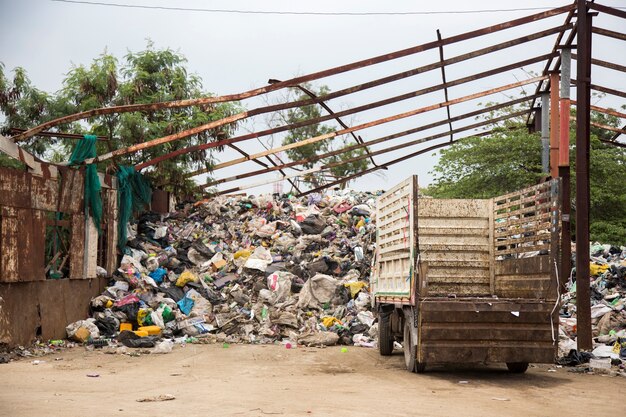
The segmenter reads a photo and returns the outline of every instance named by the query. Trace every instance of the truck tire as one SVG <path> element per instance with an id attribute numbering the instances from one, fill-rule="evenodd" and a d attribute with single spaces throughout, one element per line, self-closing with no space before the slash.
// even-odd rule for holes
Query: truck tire
<path id="1" fill-rule="evenodd" d="M 508 362 L 506 363 L 508 370 L 512 373 L 516 373 L 520 374 L 525 373 L 529 366 L 529 362 Z"/>
<path id="2" fill-rule="evenodd" d="M 381 313 L 379 317 L 379 330 L 378 343 L 380 355 L 384 356 L 388 356 L 392 355 L 393 349 L 393 339 L 391 327 L 391 314 L 387 313 Z"/>
<path id="3" fill-rule="evenodd" d="M 412 317 L 412 313 L 409 309 L 408 314 L 405 310 L 404 320 L 403 343 L 405 362 L 406 367 L 408 371 L 418 373 L 424 372 L 426 364 L 422 362 L 418 362 L 417 357 L 417 345 L 413 342 L 414 338 L 413 336 L 417 334 L 417 329 L 414 325 Z"/>

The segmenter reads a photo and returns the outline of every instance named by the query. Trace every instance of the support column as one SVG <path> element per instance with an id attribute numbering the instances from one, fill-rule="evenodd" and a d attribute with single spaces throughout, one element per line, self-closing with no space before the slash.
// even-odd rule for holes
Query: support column
<path id="1" fill-rule="evenodd" d="M 559 147 L 559 128 L 560 124 L 559 111 L 559 73 L 556 71 L 550 73 L 550 173 L 553 179 L 558 177 Z"/>
<path id="2" fill-rule="evenodd" d="M 541 96 L 541 133 L 542 155 L 542 172 L 547 175 L 550 173 L 550 139 L 549 124 L 550 126 L 549 111 L 550 106 L 549 103 L 549 93 L 545 92 Z"/>
<path id="3" fill-rule="evenodd" d="M 590 152 L 590 95 L 591 73 L 591 50 L 592 16 L 588 12 L 586 0 L 577 0 L 577 40 L 578 44 L 577 77 L 576 148 L 576 264 L 577 290 L 577 346 L 580 351 L 588 351 L 592 349 L 590 298 L 590 269 L 589 224 L 590 198 L 589 170 Z"/>
<path id="4" fill-rule="evenodd" d="M 562 294 L 566 290 L 565 285 L 568 280 L 572 266 L 571 257 L 571 224 L 570 220 L 571 210 L 571 192 L 570 173 L 569 150 L 570 137 L 569 132 L 570 106 L 571 108 L 570 95 L 571 73 L 571 46 L 566 46 L 562 49 L 561 56 L 560 120 L 559 168 L 559 176 L 561 177 L 562 195 L 561 260 L 560 270 L 561 274 L 560 279 L 560 288 Z"/>

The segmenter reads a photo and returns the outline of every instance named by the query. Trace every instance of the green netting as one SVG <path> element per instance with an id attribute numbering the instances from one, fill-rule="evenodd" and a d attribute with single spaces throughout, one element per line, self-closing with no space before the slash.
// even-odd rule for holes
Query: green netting
<path id="1" fill-rule="evenodd" d="M 100 182 L 95 164 L 87 164 L 86 169 L 84 193 L 85 205 L 91 216 L 99 233 L 101 232 L 100 228 L 103 212 L 101 194 L 100 195 L 101 187 Z M 84 135 L 83 139 L 78 141 L 70 157 L 69 164 L 72 165 L 83 163 L 87 158 L 96 158 L 96 136 L 92 135 Z"/>
<path id="2" fill-rule="evenodd" d="M 138 212 L 151 203 L 152 191 L 150 183 L 142 174 L 138 172 L 131 166 L 119 166 L 119 171 L 117 172 L 118 184 L 118 248 L 123 251 L 127 241 L 127 225 L 133 212 Z"/>

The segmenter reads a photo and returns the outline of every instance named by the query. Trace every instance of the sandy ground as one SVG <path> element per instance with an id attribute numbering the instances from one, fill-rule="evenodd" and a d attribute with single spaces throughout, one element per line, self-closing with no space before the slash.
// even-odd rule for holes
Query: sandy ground
<path id="1" fill-rule="evenodd" d="M 343 353 L 340 347 L 321 349 L 308 348 L 288 349 L 282 346 L 210 345 L 186 345 L 166 355 L 113 355 L 77 348 L 41 358 L 45 362 L 34 366 L 31 359 L 0 365 L 0 416 L 186 416 L 232 415 L 236 416 L 297 415 L 338 416 L 400 416 L 413 415 L 436 416 L 565 416 L 612 415 L 623 411 L 623 399 L 626 393 L 626 378 L 576 374 L 549 366 L 535 366 L 524 375 L 513 375 L 500 365 L 453 368 L 435 368 L 422 375 L 412 374 L 403 369 L 403 357 L 400 351 L 390 357 L 381 357 L 376 350 L 352 347 Z M 170 394 L 174 400 L 156 402 L 138 402 L 139 399 Z"/>

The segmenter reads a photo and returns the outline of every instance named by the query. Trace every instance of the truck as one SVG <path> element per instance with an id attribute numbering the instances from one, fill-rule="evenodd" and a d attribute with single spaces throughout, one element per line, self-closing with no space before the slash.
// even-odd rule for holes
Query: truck
<path id="1" fill-rule="evenodd" d="M 371 279 L 372 302 L 379 324 L 378 348 L 381 355 L 392 355 L 395 340 L 402 343 L 406 368 L 412 372 L 423 372 L 427 365 L 462 363 L 505 363 L 511 372 L 524 373 L 530 363 L 553 363 L 557 355 L 558 339 L 560 218 L 561 214 L 560 181 L 555 179 L 495 198 L 485 199 L 437 199 L 419 195 L 417 176 L 412 176 L 379 196 L 376 202 L 376 246 Z"/>

